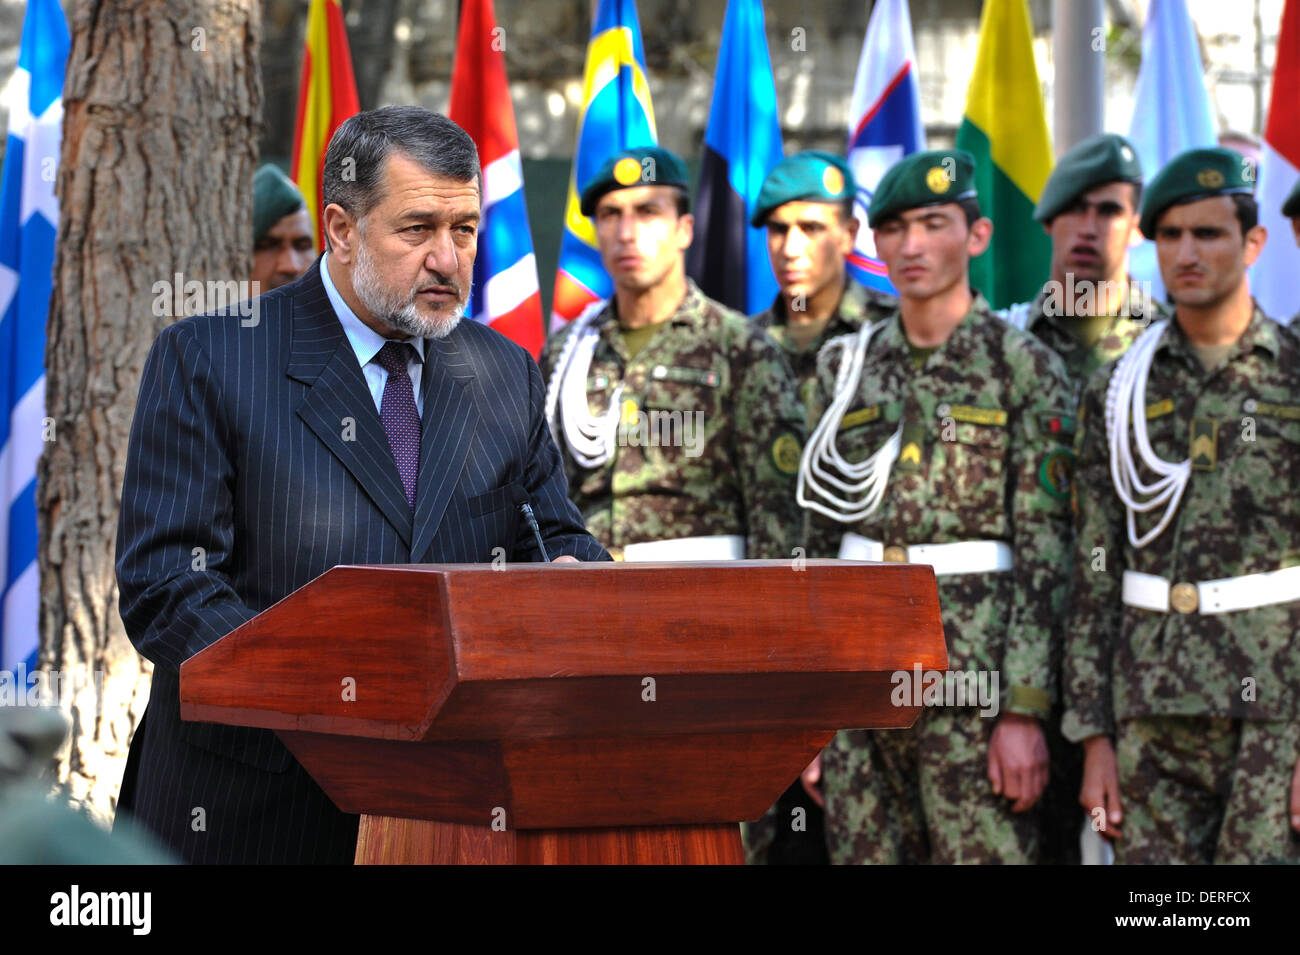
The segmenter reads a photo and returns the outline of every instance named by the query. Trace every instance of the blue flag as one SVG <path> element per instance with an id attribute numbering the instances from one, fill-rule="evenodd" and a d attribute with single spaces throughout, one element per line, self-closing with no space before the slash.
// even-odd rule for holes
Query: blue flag
<path id="1" fill-rule="evenodd" d="M 765 230 L 749 226 L 749 218 L 766 175 L 784 157 L 774 84 L 760 0 L 731 0 L 727 6 L 697 189 L 694 241 L 688 253 L 687 271 L 706 295 L 749 315 L 771 306 L 778 290 L 767 252 Z"/>
<path id="2" fill-rule="evenodd" d="M 1146 183 L 1176 155 L 1188 149 L 1213 146 L 1217 143 L 1214 120 L 1206 87 L 1196 30 L 1184 0 L 1152 0 L 1143 32 L 1141 64 L 1135 94 L 1135 105 L 1128 136 L 1139 155 Z M 1163 301 L 1164 291 L 1152 241 L 1146 241 L 1134 249 L 1130 257 L 1130 274 L 1140 282 L 1149 282 L 1156 298 Z"/>
<path id="3" fill-rule="evenodd" d="M 36 464 L 43 447 L 45 330 L 49 307 L 58 213 L 54 190 L 61 135 L 63 78 L 69 49 L 68 29 L 58 0 L 30 0 L 27 7 L 16 72 L 9 87 L 9 128 L 0 192 L 0 398 L 4 406 L 0 416 L 0 578 L 3 588 L 3 610 L 0 614 L 0 668 L 11 673 L 32 670 L 37 657 L 39 588 L 37 575 Z"/>

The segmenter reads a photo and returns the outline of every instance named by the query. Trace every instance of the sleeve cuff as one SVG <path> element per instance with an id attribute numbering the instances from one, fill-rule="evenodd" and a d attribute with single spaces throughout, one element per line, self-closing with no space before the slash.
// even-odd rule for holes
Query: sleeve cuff
<path id="1" fill-rule="evenodd" d="M 1007 710 L 1013 713 L 1046 719 L 1050 715 L 1051 701 L 1050 695 L 1047 690 L 1041 688 L 1024 686 L 1011 686 L 1008 696 Z"/>

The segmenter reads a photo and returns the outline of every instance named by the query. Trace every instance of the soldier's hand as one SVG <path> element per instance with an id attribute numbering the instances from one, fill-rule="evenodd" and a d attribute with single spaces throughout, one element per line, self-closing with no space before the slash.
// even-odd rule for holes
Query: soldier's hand
<path id="1" fill-rule="evenodd" d="M 1113 840 L 1123 838 L 1120 827 L 1123 818 L 1115 753 L 1110 738 L 1104 734 L 1083 740 L 1084 754 L 1083 780 L 1079 801 L 1088 813 L 1094 827 L 1102 836 Z M 1293 815 L 1297 810 L 1295 792 L 1293 785 L 1292 804 Z M 1300 764 L 1296 770 L 1300 774 Z"/>
<path id="2" fill-rule="evenodd" d="M 821 752 L 817 755 L 801 774 L 801 782 L 804 789 L 813 801 L 821 808 L 825 809 L 825 802 L 820 788 L 821 772 Z"/>
<path id="3" fill-rule="evenodd" d="M 1036 718 L 1008 713 L 1000 718 L 990 741 L 988 764 L 988 775 L 995 794 L 1002 795 L 1013 801 L 1012 811 L 1017 813 L 1028 811 L 1040 798 L 1048 779 L 1048 753 L 1046 741 L 1040 722 Z"/>
<path id="4" fill-rule="evenodd" d="M 1293 830 L 1300 833 L 1300 758 L 1298 758 L 1294 768 L 1290 799 L 1290 822 Z"/>

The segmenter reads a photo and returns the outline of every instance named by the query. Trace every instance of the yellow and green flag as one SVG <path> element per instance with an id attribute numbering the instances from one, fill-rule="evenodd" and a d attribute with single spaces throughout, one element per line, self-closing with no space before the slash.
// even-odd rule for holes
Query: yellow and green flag
<path id="1" fill-rule="evenodd" d="M 956 146 L 973 154 L 977 163 L 976 180 L 981 209 L 995 224 L 990 248 L 971 264 L 971 283 L 996 309 L 1033 298 L 1047 279 L 1050 267 L 1050 240 L 1032 214 L 1054 162 L 1033 51 L 1031 24 L 1026 0 L 986 0 L 983 6 L 975 67 L 968 91 L 965 112 L 956 137 Z"/>

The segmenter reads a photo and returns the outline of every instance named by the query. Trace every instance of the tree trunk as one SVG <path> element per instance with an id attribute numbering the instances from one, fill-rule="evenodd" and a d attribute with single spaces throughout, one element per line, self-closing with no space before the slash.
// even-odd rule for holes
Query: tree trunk
<path id="1" fill-rule="evenodd" d="M 258 0 L 78 0 L 71 18 L 72 45 L 65 79 L 63 141 L 57 183 L 60 217 L 46 355 L 48 436 L 37 470 L 42 669 L 62 671 L 65 711 L 70 707 L 73 734 L 57 761 L 57 775 L 74 797 L 106 821 L 115 808 L 128 742 L 147 701 L 150 667 L 131 647 L 121 623 L 114 569 L 115 538 L 128 439 L 144 359 L 157 332 L 181 316 L 159 306 L 158 283 L 225 281 L 247 279 L 251 266 L 251 176 L 256 163 L 262 92 L 258 64 L 261 25 Z"/>

